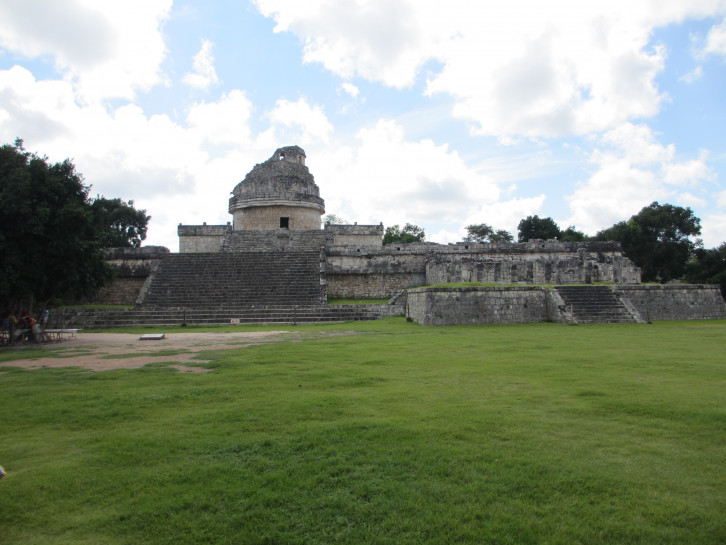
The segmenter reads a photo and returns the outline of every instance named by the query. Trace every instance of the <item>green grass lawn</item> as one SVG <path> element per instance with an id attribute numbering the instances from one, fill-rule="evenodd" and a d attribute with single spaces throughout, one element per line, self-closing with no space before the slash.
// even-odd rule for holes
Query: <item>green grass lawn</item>
<path id="1" fill-rule="evenodd" d="M 726 542 L 726 321 L 572 326 L 549 324 L 425 328 L 398 318 L 381 321 L 321 326 L 297 326 L 292 340 L 209 354 L 211 373 L 182 374 L 161 365 L 95 374 L 78 368 L 28 370 L 0 367 L 0 462 L 9 472 L 0 482 L 0 544 L 312 544 L 316 543 L 465 544 L 722 544 Z"/>

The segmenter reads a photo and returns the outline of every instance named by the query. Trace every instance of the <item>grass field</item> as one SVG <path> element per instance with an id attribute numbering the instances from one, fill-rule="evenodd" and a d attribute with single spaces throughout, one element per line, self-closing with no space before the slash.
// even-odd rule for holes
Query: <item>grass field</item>
<path id="1" fill-rule="evenodd" d="M 9 472 L 0 482 L 0 544 L 233 544 L 250 543 L 531 544 L 726 544 L 726 321 L 584 326 L 548 324 L 425 328 L 398 318 L 374 322 L 295 327 L 295 340 L 209 354 L 208 374 L 182 374 L 161 365 L 95 373 L 76 368 L 27 370 L 0 366 L 0 462 Z M 6 362 L 19 354 L 4 350 L 0 359 Z"/>

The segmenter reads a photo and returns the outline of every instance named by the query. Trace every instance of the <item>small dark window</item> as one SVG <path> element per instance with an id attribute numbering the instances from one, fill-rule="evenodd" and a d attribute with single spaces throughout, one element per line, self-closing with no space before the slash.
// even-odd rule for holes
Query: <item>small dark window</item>
<path id="1" fill-rule="evenodd" d="M 289 229 L 289 217 L 280 217 L 280 228 L 287 229 Z"/>

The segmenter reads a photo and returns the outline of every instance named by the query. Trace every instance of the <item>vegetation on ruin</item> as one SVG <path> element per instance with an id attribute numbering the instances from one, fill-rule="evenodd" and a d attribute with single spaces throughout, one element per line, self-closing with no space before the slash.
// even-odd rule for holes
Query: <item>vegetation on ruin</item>
<path id="1" fill-rule="evenodd" d="M 9 472 L 0 482 L 0 543 L 53 544 L 331 543 L 668 544 L 726 542 L 726 474 L 723 470 L 726 372 L 722 360 L 726 321 L 584 326 L 576 328 L 553 324 L 474 326 L 427 328 L 398 318 L 380 321 L 297 327 L 291 340 L 208 354 L 210 374 L 181 374 L 160 363 L 139 369 L 94 373 L 75 368 L 24 370 L 5 366 L 0 373 L 0 412 L 3 416 L 0 462 Z"/>
<path id="2" fill-rule="evenodd" d="M 412 243 L 425 241 L 425 230 L 417 225 L 406 223 L 402 229 L 398 224 L 387 227 L 385 230 L 382 244 L 386 245 L 394 243 Z"/>
<path id="3" fill-rule="evenodd" d="M 98 196 L 94 199 L 89 197 L 90 188 L 69 159 L 51 165 L 47 158 L 25 151 L 22 140 L 17 139 L 14 145 L 0 145 L 0 280 L 0 306 L 5 310 L 31 309 L 35 305 L 42 309 L 52 300 L 75 299 L 91 295 L 111 277 L 111 271 L 104 261 L 103 249 L 107 246 L 138 246 L 145 237 L 149 219 L 144 210 L 134 210 L 133 201 L 125 202 Z"/>

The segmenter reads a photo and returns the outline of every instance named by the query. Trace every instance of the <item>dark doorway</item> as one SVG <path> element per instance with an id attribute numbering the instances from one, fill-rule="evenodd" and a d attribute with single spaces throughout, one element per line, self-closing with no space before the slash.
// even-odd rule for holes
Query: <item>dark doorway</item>
<path id="1" fill-rule="evenodd" d="M 287 229 L 289 229 L 289 217 L 280 217 L 280 228 Z"/>

